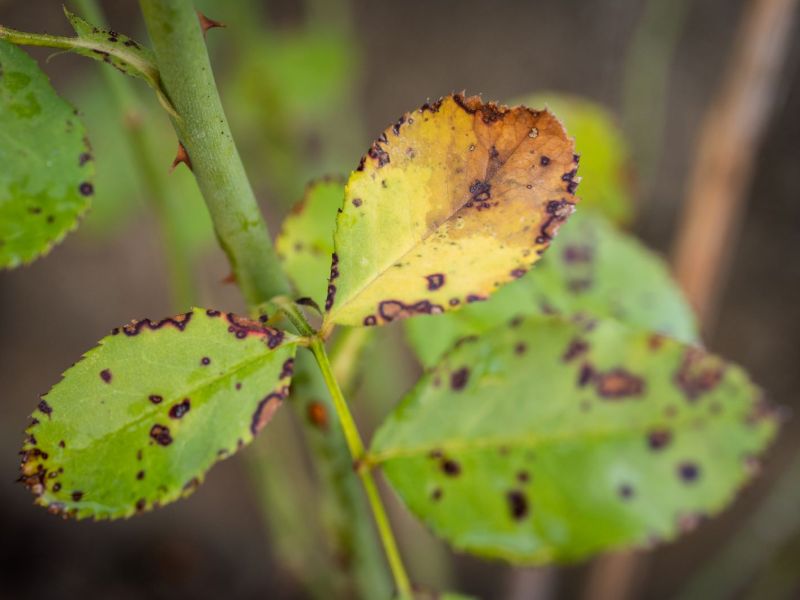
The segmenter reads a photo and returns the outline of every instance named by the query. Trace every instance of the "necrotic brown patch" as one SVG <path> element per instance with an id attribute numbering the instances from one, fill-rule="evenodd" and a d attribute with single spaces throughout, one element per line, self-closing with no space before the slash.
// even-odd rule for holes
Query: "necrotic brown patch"
<path id="1" fill-rule="evenodd" d="M 43 399 L 39 402 L 38 407 L 38 409 L 43 413 L 49 417 L 52 413 L 52 409 L 47 402 Z"/>
<path id="2" fill-rule="evenodd" d="M 690 348 L 685 352 L 680 366 L 674 377 L 674 381 L 690 402 L 698 399 L 701 395 L 714 389 L 720 382 L 724 374 L 725 364 L 719 359 L 696 348 Z"/>
<path id="3" fill-rule="evenodd" d="M 604 398 L 613 400 L 639 396 L 643 393 L 645 386 L 644 380 L 622 368 L 617 368 L 605 373 L 596 374 L 594 377 L 596 388 L 599 395 Z"/>
<path id="4" fill-rule="evenodd" d="M 110 370 L 111 369 L 105 369 L 100 372 L 100 376 L 102 380 L 106 383 L 110 383 L 112 379 L 112 374 Z"/>
<path id="5" fill-rule="evenodd" d="M 378 307 L 378 312 L 385 322 L 391 322 L 395 320 L 402 319 L 419 314 L 439 314 L 443 312 L 443 307 L 439 305 L 433 304 L 428 300 L 422 300 L 412 304 L 404 304 L 403 302 L 395 300 L 387 300 L 381 302 Z"/>
<path id="6" fill-rule="evenodd" d="M 257 435 L 267 424 L 271 419 L 276 411 L 280 407 L 283 398 L 281 394 L 273 392 L 260 401 L 252 417 L 250 430 L 253 435 Z"/>
<path id="7" fill-rule="evenodd" d="M 163 397 L 159 395 L 155 394 L 151 394 L 148 398 L 151 403 L 155 404 L 159 404 L 163 401 Z"/>

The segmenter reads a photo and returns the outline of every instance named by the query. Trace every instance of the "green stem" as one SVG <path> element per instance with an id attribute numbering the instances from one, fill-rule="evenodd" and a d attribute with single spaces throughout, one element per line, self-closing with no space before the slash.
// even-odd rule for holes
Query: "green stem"
<path id="1" fill-rule="evenodd" d="M 168 192 L 167 174 L 162 165 L 157 164 L 153 151 L 154 144 L 147 131 L 144 118 L 145 110 L 129 80 L 108 68 L 102 68 L 101 73 L 119 112 L 123 117 L 127 140 L 153 208 L 156 212 L 169 274 L 169 284 L 173 307 L 178 311 L 188 310 L 197 300 L 197 294 L 192 275 L 192 262 L 188 248 L 183 238 L 180 220 L 180 199 Z M 96 0 L 72 0 L 76 8 L 91 24 L 103 27 L 107 26 L 105 18 Z"/>
<path id="2" fill-rule="evenodd" d="M 322 339 L 316 336 L 312 341 L 310 347 L 316 359 L 330 393 L 349 449 L 369 502 L 391 571 L 396 584 L 398 593 L 401 598 L 411 598 L 410 582 L 401 558 L 388 517 L 370 470 L 362 467 L 365 451 L 363 441 L 331 367 Z"/>
<path id="3" fill-rule="evenodd" d="M 178 115 L 172 122 L 191 160 L 198 183 L 212 217 L 219 242 L 227 255 L 237 281 L 249 305 L 255 306 L 275 296 L 288 293 L 289 285 L 280 267 L 270 237 L 230 131 L 217 89 L 201 29 L 192 3 L 188 0 L 139 0 L 155 53 L 163 86 Z"/>

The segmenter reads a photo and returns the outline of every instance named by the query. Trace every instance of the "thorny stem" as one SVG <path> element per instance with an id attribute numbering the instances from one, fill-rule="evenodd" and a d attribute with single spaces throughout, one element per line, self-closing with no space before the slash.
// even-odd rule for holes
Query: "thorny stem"
<path id="1" fill-rule="evenodd" d="M 173 119 L 173 124 L 192 161 L 194 172 L 214 223 L 219 242 L 228 256 L 238 283 L 251 309 L 289 292 L 289 286 L 276 255 L 224 115 L 196 14 L 190 0 L 139 0 L 155 51 L 161 80 L 179 116 Z M 344 440 L 331 432 L 317 437 L 306 427 L 306 437 L 320 465 L 319 471 L 324 483 L 320 503 L 330 502 L 339 534 L 346 530 L 346 546 L 336 549 L 353 555 L 353 565 L 349 567 L 356 587 L 364 597 L 383 596 L 384 580 L 383 569 L 374 563 L 373 536 L 363 528 L 365 509 L 349 472 L 340 468 L 342 462 L 347 463 Z M 385 539 L 388 526 L 385 511 L 379 506 L 378 526 L 380 535 Z M 374 509 L 377 493 L 370 477 L 366 492 Z M 408 580 L 401 566 L 398 589 L 409 590 Z M 396 545 L 392 544 L 392 567 L 399 561 Z M 309 374 L 309 381 L 319 381 L 319 374 L 313 369 Z M 295 402 L 295 407 L 302 410 L 302 404 Z"/>
<path id="2" fill-rule="evenodd" d="M 197 296 L 192 276 L 191 258 L 181 235 L 179 200 L 168 193 L 165 180 L 166 170 L 157 164 L 152 152 L 153 144 L 143 123 L 143 107 L 128 79 L 104 67 L 101 72 L 119 112 L 123 117 L 129 145 L 147 190 L 152 207 L 157 213 L 168 267 L 172 302 L 177 311 L 183 311 L 192 306 Z M 106 27 L 106 20 L 96 0 L 73 0 L 76 8 L 91 24 Z"/>
<path id="3" fill-rule="evenodd" d="M 228 257 L 237 281 L 249 305 L 254 306 L 289 291 L 289 286 L 278 261 L 270 237 L 230 131 L 217 89 L 201 29 L 192 3 L 188 0 L 140 0 L 140 5 L 155 52 L 163 86 L 178 114 L 173 120 L 174 127 L 191 160 L 197 181 L 212 217 L 219 242 Z"/>
<path id="4" fill-rule="evenodd" d="M 388 517 L 370 470 L 359 466 L 365 457 L 365 450 L 362 438 L 334 374 L 324 346 L 324 341 L 319 337 L 313 337 L 310 348 L 316 359 L 333 400 L 346 441 L 372 510 L 376 524 L 397 588 L 400 598 L 411 598 L 411 588 L 409 579 L 402 561 Z"/>

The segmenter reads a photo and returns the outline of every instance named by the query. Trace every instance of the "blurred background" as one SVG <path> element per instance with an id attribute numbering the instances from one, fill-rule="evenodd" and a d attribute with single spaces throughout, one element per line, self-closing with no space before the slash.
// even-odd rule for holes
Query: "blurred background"
<path id="1" fill-rule="evenodd" d="M 272 232 L 311 178 L 330 173 L 347 175 L 371 142 L 397 116 L 443 94 L 463 90 L 503 102 L 556 91 L 590 100 L 609 111 L 627 144 L 621 178 L 634 207 L 626 226 L 667 257 L 673 257 L 688 199 L 702 200 L 703 180 L 720 180 L 697 147 L 715 116 L 730 114 L 725 95 L 764 89 L 753 110 L 717 131 L 719 145 L 735 154 L 732 190 L 731 224 L 704 302 L 704 341 L 710 349 L 745 366 L 775 402 L 793 409 L 800 383 L 800 179 L 797 175 L 800 128 L 800 41 L 797 11 L 765 38 L 755 25 L 757 5 L 777 4 L 771 0 L 620 0 L 500 1 L 233 0 L 197 2 L 203 13 L 228 25 L 207 35 L 224 106 Z M 133 117 L 145 133 L 168 202 L 156 203 L 126 140 L 126 121 L 111 98 L 102 66 L 80 57 L 35 51 L 57 90 L 83 112 L 97 159 L 97 195 L 91 215 L 51 255 L 25 268 L 0 273 L 0 598 L 308 598 L 308 594 L 271 542 L 257 488 L 239 457 L 216 466 L 193 497 L 133 520 L 114 523 L 62 522 L 38 508 L 16 479 L 23 428 L 38 399 L 71 363 L 113 327 L 135 318 L 165 316 L 184 308 L 187 297 L 201 306 L 245 310 L 222 253 L 216 248 L 209 220 L 190 173 L 181 167 L 168 174 L 177 143 L 170 127 L 144 85 L 135 84 L 141 104 Z M 674 543 L 641 553 L 565 567 L 521 570 L 453 554 L 394 505 L 394 516 L 407 546 L 410 568 L 426 586 L 461 590 L 483 598 L 797 598 L 800 586 L 800 423 L 790 419 L 767 457 L 763 473 L 724 514 Z M 376 344 L 358 384 L 355 402 L 367 432 L 410 386 L 420 370 L 394 327 L 378 334 L 393 343 Z M 21 30 L 69 35 L 60 0 L 0 0 L 0 23 Z M 101 2 L 112 29 L 146 40 L 136 3 Z M 755 47 L 782 42 L 769 53 L 770 81 L 729 83 Z M 174 221 L 182 250 L 177 257 L 165 252 L 157 213 Z M 270 454 L 269 440 L 259 440 L 256 451 Z M 762 38 L 737 54 L 748 35 Z"/>

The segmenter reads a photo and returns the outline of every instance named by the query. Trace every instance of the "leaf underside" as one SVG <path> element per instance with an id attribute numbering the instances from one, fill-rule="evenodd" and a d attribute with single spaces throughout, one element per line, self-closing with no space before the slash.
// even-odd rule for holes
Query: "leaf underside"
<path id="1" fill-rule="evenodd" d="M 658 335 L 632 331 L 612 322 L 572 322 L 553 317 L 535 317 L 505 325 L 475 340 L 465 340 L 425 375 L 376 434 L 367 462 L 383 467 L 390 483 L 413 513 L 456 548 L 485 556 L 530 563 L 577 560 L 604 550 L 671 539 L 727 505 L 752 472 L 758 455 L 774 435 L 777 419 L 742 370 L 700 350 Z"/>
<path id="2" fill-rule="evenodd" d="M 324 305 L 331 256 L 334 250 L 333 231 L 337 212 L 341 206 L 344 192 L 344 181 L 338 178 L 327 178 L 311 182 L 306 189 L 302 200 L 294 206 L 291 212 L 285 219 L 275 243 L 278 255 L 298 293 L 302 296 L 312 298 L 320 308 Z"/>
<path id="3" fill-rule="evenodd" d="M 481 102 L 479 98 L 453 95 L 405 115 L 376 141 L 348 181 L 341 213 L 337 217 L 334 255 L 326 301 L 326 324 L 376 325 L 418 314 L 437 314 L 487 297 L 494 289 L 524 274 L 546 249 L 561 223 L 572 213 L 575 204 L 576 166 L 573 144 L 556 118 L 548 111 L 534 111 L 524 107 L 508 108 Z"/>
<path id="4" fill-rule="evenodd" d="M 76 227 L 79 217 L 88 209 L 93 191 L 92 179 L 94 171 L 85 130 L 74 109 L 57 95 L 46 76 L 26 53 L 7 42 L 0 40 L 0 166 L 0 268 L 11 268 L 27 263 L 45 254 L 69 232 Z"/>
<path id="5" fill-rule="evenodd" d="M 664 261 L 631 236 L 617 230 L 603 217 L 581 207 L 560 230 L 557 243 L 531 273 L 501 289 L 486 302 L 471 305 L 457 312 L 433 317 L 426 316 L 406 321 L 405 326 L 412 347 L 424 365 L 431 366 L 459 339 L 465 336 L 482 334 L 507 321 L 513 316 L 558 313 L 569 316 L 578 314 L 595 318 L 612 318 L 634 328 L 662 333 L 684 342 L 695 343 L 699 340 L 695 319 L 689 306 L 670 274 Z"/>
<path id="6" fill-rule="evenodd" d="M 210 467 L 249 442 L 265 426 L 288 392 L 297 340 L 283 332 L 243 318 L 213 310 L 196 309 L 190 313 L 156 322 L 145 319 L 115 330 L 65 373 L 63 379 L 44 396 L 33 418 L 22 453 L 22 479 L 36 496 L 36 502 L 54 513 L 99 519 L 126 517 L 187 496 L 197 487 Z"/>

